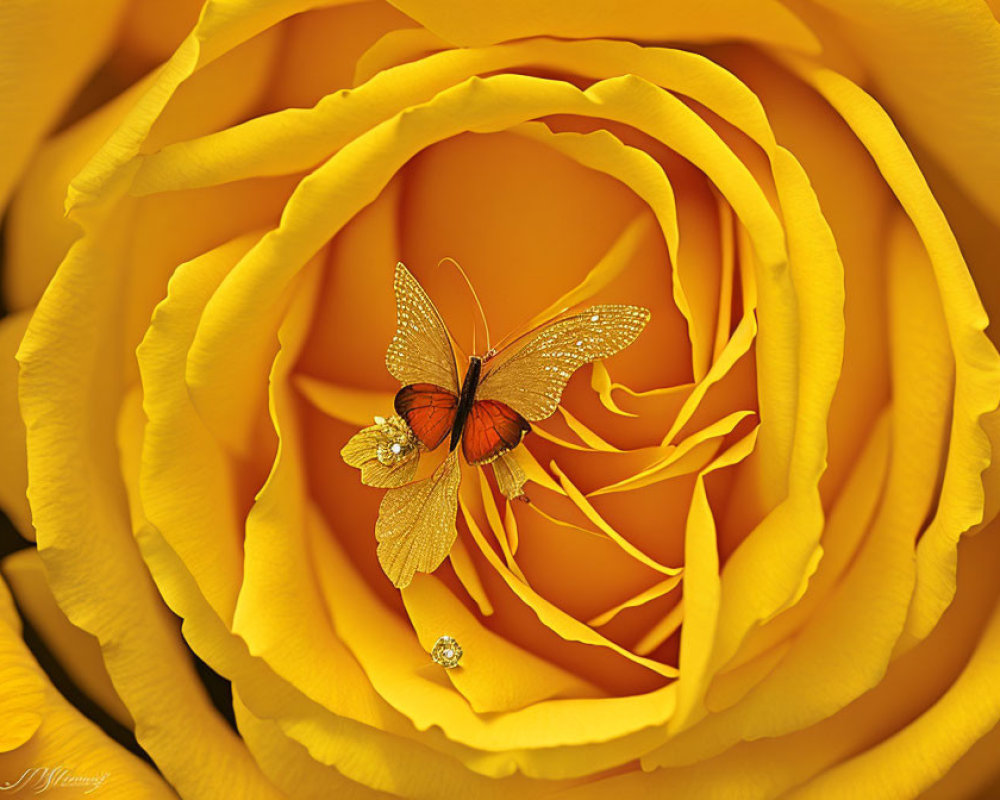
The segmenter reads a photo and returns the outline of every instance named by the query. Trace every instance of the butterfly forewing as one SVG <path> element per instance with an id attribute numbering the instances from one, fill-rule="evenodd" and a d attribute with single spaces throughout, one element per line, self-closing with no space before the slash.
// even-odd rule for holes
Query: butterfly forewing
<path id="1" fill-rule="evenodd" d="M 404 385 L 426 383 L 432 384 L 458 395 L 459 388 L 456 365 L 447 330 L 440 315 L 431 301 L 414 277 L 404 265 L 399 263 L 396 268 L 394 281 L 397 315 L 397 328 L 386 355 L 386 365 L 389 372 Z"/>
<path id="2" fill-rule="evenodd" d="M 428 450 L 434 450 L 451 431 L 456 417 L 458 398 L 454 393 L 433 384 L 421 383 L 403 387 L 395 397 L 394 403 L 397 414 L 405 420 L 413 432 Z"/>
<path id="3" fill-rule="evenodd" d="M 457 451 L 452 451 L 429 478 L 387 491 L 381 503 L 375 533 L 378 542 L 377 555 L 383 570 L 397 588 L 403 588 L 410 583 L 415 572 L 433 572 L 448 554 L 457 535 L 456 520 L 458 505 L 458 491 L 461 475 Z"/>
<path id="4" fill-rule="evenodd" d="M 477 400 L 495 400 L 505 404 L 529 421 L 543 420 L 553 414 L 572 373 L 587 363 L 612 356 L 636 340 L 651 316 L 646 308 L 628 305 L 599 305 L 549 324 L 524 339 L 522 344 L 514 344 L 509 354 L 501 353 L 498 360 L 481 381 L 477 393 Z"/>

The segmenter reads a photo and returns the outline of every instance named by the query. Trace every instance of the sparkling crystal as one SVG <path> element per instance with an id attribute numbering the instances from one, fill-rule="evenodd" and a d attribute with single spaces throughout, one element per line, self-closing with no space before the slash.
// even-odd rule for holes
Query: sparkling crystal
<path id="1" fill-rule="evenodd" d="M 447 669 L 458 667 L 463 654 L 462 649 L 458 643 L 453 637 L 445 635 L 440 637 L 432 648 L 431 655 L 433 661 Z"/>
<path id="2" fill-rule="evenodd" d="M 416 454 L 418 441 L 403 419 L 395 415 L 377 424 L 377 430 L 376 459 L 388 468 L 407 461 Z"/>

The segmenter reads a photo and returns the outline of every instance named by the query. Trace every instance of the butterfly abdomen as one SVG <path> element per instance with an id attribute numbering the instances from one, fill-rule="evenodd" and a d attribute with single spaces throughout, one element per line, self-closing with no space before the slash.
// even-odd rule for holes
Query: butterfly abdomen
<path id="1" fill-rule="evenodd" d="M 466 421 L 474 403 L 482 367 L 482 358 L 478 356 L 471 356 L 468 369 L 464 378 L 451 434 L 449 451 L 454 450 L 459 444 Z"/>

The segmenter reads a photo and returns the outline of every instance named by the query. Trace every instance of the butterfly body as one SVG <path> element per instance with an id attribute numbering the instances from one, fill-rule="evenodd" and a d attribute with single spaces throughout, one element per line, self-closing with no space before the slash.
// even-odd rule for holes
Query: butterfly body
<path id="1" fill-rule="evenodd" d="M 480 356 L 470 356 L 469 365 L 463 381 L 454 424 L 451 434 L 449 449 L 454 450 L 459 443 L 467 419 L 475 401 L 475 395 L 481 373 L 483 361 Z"/>
<path id="2" fill-rule="evenodd" d="M 449 451 L 454 451 L 461 442 L 466 462 L 474 465 L 487 464 L 518 445 L 531 428 L 529 423 L 509 405 L 496 400 L 477 398 L 485 357 L 470 356 L 468 368 L 458 395 L 446 388 L 427 383 L 411 384 L 403 387 L 397 394 L 394 401 L 395 410 L 407 423 L 426 449 L 435 450 L 450 434 Z"/>

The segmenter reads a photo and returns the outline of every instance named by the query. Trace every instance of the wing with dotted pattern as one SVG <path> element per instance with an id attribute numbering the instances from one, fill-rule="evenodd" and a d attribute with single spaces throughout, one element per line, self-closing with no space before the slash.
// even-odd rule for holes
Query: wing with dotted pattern
<path id="1" fill-rule="evenodd" d="M 586 363 L 611 356 L 628 346 L 637 338 L 649 320 L 651 312 L 642 307 L 627 305 L 598 305 L 546 325 L 534 333 L 524 336 L 523 343 L 513 342 L 511 352 L 501 351 L 497 362 L 481 380 L 476 395 L 477 400 L 495 400 L 505 404 L 530 421 L 543 420 L 555 412 L 567 383 L 574 372 Z"/>

